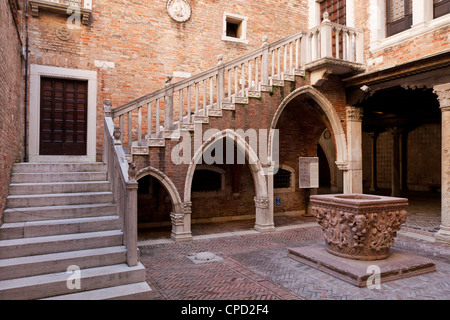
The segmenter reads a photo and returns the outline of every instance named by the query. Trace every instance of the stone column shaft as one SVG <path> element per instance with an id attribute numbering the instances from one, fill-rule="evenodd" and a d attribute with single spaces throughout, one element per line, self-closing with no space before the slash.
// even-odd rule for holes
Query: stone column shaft
<path id="1" fill-rule="evenodd" d="M 442 169 L 441 192 L 442 196 L 441 221 L 441 228 L 436 235 L 436 240 L 440 242 L 450 243 L 450 83 L 442 85 L 434 86 L 434 92 L 438 97 L 442 114 Z"/>
<path id="2" fill-rule="evenodd" d="M 349 106 L 346 108 L 347 118 L 347 130 L 348 152 L 348 170 L 344 172 L 344 193 L 363 193 L 362 159 L 362 123 L 363 109 Z"/>
<path id="3" fill-rule="evenodd" d="M 371 142 L 371 182 L 370 191 L 375 191 L 378 189 L 377 182 L 377 143 L 378 135 L 380 135 L 376 132 L 370 134 Z"/>

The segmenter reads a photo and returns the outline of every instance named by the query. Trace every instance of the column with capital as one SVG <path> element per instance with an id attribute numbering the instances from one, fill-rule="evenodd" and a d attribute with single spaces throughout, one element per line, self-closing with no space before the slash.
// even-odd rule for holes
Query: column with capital
<path id="1" fill-rule="evenodd" d="M 363 193 L 362 157 L 362 127 L 363 109 L 361 108 L 350 106 L 346 106 L 347 132 L 348 156 L 348 164 L 347 169 L 344 173 L 344 193 Z"/>
<path id="2" fill-rule="evenodd" d="M 442 199 L 441 210 L 441 227 L 435 237 L 437 241 L 441 242 L 450 243 L 450 83 L 435 86 L 433 92 L 437 95 L 442 113 L 442 162 L 441 195 Z"/>

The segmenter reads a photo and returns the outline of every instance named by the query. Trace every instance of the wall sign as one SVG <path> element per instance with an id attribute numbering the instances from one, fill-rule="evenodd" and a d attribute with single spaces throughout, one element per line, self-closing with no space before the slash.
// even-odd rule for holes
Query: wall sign
<path id="1" fill-rule="evenodd" d="M 319 157 L 299 157 L 299 188 L 307 188 L 305 189 L 314 188 L 319 188 Z"/>

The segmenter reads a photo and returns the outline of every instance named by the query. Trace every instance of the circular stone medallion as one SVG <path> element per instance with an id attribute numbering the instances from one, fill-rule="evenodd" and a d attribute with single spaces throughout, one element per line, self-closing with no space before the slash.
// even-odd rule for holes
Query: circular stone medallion
<path id="1" fill-rule="evenodd" d="M 190 4 L 185 0 L 169 0 L 167 3 L 167 10 L 171 18 L 178 22 L 183 22 L 187 21 L 190 17 L 192 12 Z"/>
<path id="2" fill-rule="evenodd" d="M 65 26 L 57 29 L 56 32 L 57 37 L 61 40 L 66 41 L 70 40 L 72 36 L 72 31 L 68 28 Z"/>

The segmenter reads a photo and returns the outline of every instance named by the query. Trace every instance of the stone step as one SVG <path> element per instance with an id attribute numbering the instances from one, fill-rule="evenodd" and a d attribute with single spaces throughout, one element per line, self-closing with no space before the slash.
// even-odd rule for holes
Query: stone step
<path id="1" fill-rule="evenodd" d="M 34 207 L 22 208 L 6 209 L 3 214 L 4 218 L 4 223 L 11 223 L 31 221 L 56 220 L 59 219 L 70 219 L 103 216 L 110 216 L 117 215 L 117 205 L 110 203 L 100 204 L 96 203 L 96 204 L 71 205 L 59 206 L 52 206 Z"/>
<path id="2" fill-rule="evenodd" d="M 22 222 L 10 223 L 4 223 L 0 228 L 0 240 L 6 240 L 24 238 L 28 238 L 48 236 L 81 233 L 85 233 L 120 229 L 121 223 L 119 216 L 106 216 L 104 217 L 93 217 L 70 219 L 47 220 L 41 221 Z"/>
<path id="3" fill-rule="evenodd" d="M 43 299 L 41 300 L 152 300 L 152 290 L 146 282 L 140 282 L 131 284 L 101 289 L 87 291 L 83 292 L 64 295 L 57 296 L 49 298 Z"/>
<path id="4" fill-rule="evenodd" d="M 62 182 L 92 181 L 107 181 L 107 172 L 41 172 L 39 173 L 13 173 L 11 180 L 11 183 L 39 183 Z"/>
<path id="5" fill-rule="evenodd" d="M 125 246 L 115 246 L 95 249 L 74 251 L 33 256 L 20 257 L 0 260 L 0 281 L 5 280 L 39 275 L 51 273 L 66 272 L 69 266 L 75 265 L 82 269 L 125 263 L 127 250 Z"/>
<path id="6" fill-rule="evenodd" d="M 106 165 L 100 162 L 101 163 L 20 163 L 14 164 L 13 169 L 13 173 L 24 173 L 61 172 L 106 172 Z"/>
<path id="7" fill-rule="evenodd" d="M 57 206 L 70 205 L 83 204 L 106 203 L 113 203 L 113 197 L 112 192 L 88 192 L 86 193 L 60 193 L 48 194 L 26 195 L 12 195 L 7 197 L 7 208 L 35 207 L 50 206 Z"/>
<path id="8" fill-rule="evenodd" d="M 10 184 L 9 189 L 9 195 L 27 195 L 40 194 L 63 193 L 73 193 L 96 192 L 102 192 L 111 191 L 111 183 L 107 181 L 87 181 L 83 182 L 64 182 L 54 183 L 14 183 Z"/>
<path id="9" fill-rule="evenodd" d="M 130 267 L 126 264 L 118 264 L 109 266 L 85 269 L 80 272 L 80 281 L 81 289 L 73 289 L 69 288 L 68 284 L 74 284 L 70 277 L 72 274 L 64 272 L 14 279 L 0 281 L 0 300 L 27 300 L 47 298 L 60 295 L 124 285 L 141 282 L 145 280 L 145 268 L 141 263 L 135 267 Z"/>
<path id="10" fill-rule="evenodd" d="M 40 237 L 19 239 L 5 240 L 0 240 L 0 259 L 14 258 L 26 256 L 40 255 L 53 253 L 73 251 L 83 250 L 122 245 L 122 241 L 123 235 L 122 231 L 116 230 L 107 231 L 84 233 L 64 235 Z"/>

